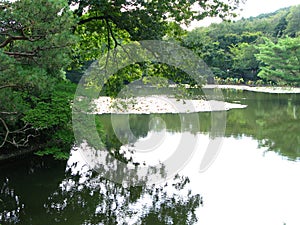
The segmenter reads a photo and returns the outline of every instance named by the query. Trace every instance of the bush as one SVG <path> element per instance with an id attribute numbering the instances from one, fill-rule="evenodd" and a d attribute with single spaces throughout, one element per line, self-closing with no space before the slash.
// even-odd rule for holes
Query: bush
<path id="1" fill-rule="evenodd" d="M 246 84 L 249 86 L 254 86 L 254 81 L 250 80 L 248 80 Z"/>
<path id="2" fill-rule="evenodd" d="M 264 85 L 264 81 L 262 80 L 257 80 L 255 83 L 256 86 L 263 86 Z"/>
<path id="3" fill-rule="evenodd" d="M 70 149 L 74 142 L 74 136 L 73 134 L 72 123 L 71 102 L 74 97 L 74 94 L 76 89 L 76 85 L 69 82 L 62 82 L 57 84 L 50 96 L 39 99 L 36 107 L 26 112 L 26 113 L 23 119 L 24 122 L 29 124 L 39 132 L 39 141 L 43 147 L 43 149 L 39 149 L 36 154 L 41 155 L 52 155 L 58 159 L 64 159 L 68 158 Z"/>

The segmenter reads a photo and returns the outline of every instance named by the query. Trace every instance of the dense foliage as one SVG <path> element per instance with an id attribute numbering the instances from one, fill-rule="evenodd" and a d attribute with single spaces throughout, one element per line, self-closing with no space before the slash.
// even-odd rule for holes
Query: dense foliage
<path id="1" fill-rule="evenodd" d="M 70 62 L 70 51 L 75 39 L 71 29 L 75 22 L 72 13 L 64 1 L 57 1 L 37 0 L 35 1 L 25 0 L 13 2 L 0 1 L 0 56 L 1 60 L 0 69 L 0 144 L 0 149 L 1 153 L 11 153 L 15 149 L 21 149 L 32 148 L 32 150 L 40 148 L 40 145 L 47 148 L 51 143 L 55 143 L 55 137 L 50 135 L 64 130 L 70 122 L 70 118 L 67 118 L 70 111 L 70 93 L 74 93 L 74 89 L 66 79 L 64 70 Z"/>
<path id="2" fill-rule="evenodd" d="M 235 84 L 242 82 L 250 84 L 258 83 L 256 84 L 271 83 L 281 85 L 285 84 L 296 85 L 300 84 L 298 79 L 300 70 L 299 55 L 299 34 L 300 30 L 299 25 L 300 6 L 291 7 L 279 10 L 273 13 L 261 15 L 253 18 L 244 19 L 231 23 L 224 22 L 219 24 L 213 24 L 208 27 L 199 28 L 187 33 L 182 39 L 183 45 L 195 51 L 210 67 L 214 72 L 215 76 L 219 77 L 216 81 Z"/>
<path id="3" fill-rule="evenodd" d="M 200 20 L 208 16 L 218 16 L 225 19 L 231 19 L 240 1 L 236 0 L 226 3 L 222 1 L 162 1 L 127 1 L 71 0 L 67 2 L 63 0 L 54 1 L 44 0 L 26 0 L 12 1 L 0 0 L 0 75 L 0 155 L 24 149 L 41 150 L 38 154 L 53 154 L 58 158 L 66 157 L 73 139 L 71 128 L 70 103 L 76 87 L 66 80 L 65 71 L 72 69 L 78 70 L 82 65 L 86 66 L 101 55 L 119 45 L 137 40 L 150 39 L 160 40 L 167 36 L 175 38 L 184 33 L 180 27 L 183 23 L 187 25 L 193 20 Z M 125 69 L 107 82 L 106 94 L 115 95 L 123 85 L 146 74 L 163 76 L 166 71 L 174 71 L 173 78 L 180 82 L 181 73 L 164 65 L 147 65 L 147 63 L 141 63 Z M 76 72 L 68 72 L 68 78 L 75 81 Z M 191 7 L 195 4 L 199 7 Z"/>
<path id="4" fill-rule="evenodd" d="M 166 35 L 177 36 L 183 32 L 179 25 L 187 25 L 194 20 L 200 20 L 208 16 L 218 16 L 225 19 L 229 19 L 236 15 L 232 12 L 238 7 L 240 0 L 235 0 L 228 4 L 221 1 L 199 1 L 195 0 L 189 1 L 168 1 L 164 0 L 144 1 L 143 0 L 133 1 L 122 0 L 118 1 L 80 0 L 70 0 L 69 4 L 77 8 L 74 12 L 79 18 L 78 24 L 74 32 L 79 35 L 81 39 L 74 51 L 75 57 L 79 64 L 87 60 L 97 59 L 104 52 L 117 46 L 131 41 L 150 40 L 162 40 Z"/>
<path id="5" fill-rule="evenodd" d="M 300 83 L 300 36 L 293 38 L 288 37 L 279 39 L 277 43 L 273 43 L 270 39 L 265 39 L 265 43 L 258 46 L 259 53 L 254 56 L 263 63 L 260 68 L 261 69 L 258 75 L 259 77 L 274 81 L 278 84 L 282 84 L 299 85 Z"/>
<path id="6" fill-rule="evenodd" d="M 179 37 L 185 33 L 180 26 L 184 24 L 187 26 L 193 20 L 200 20 L 208 16 L 218 16 L 225 19 L 229 19 L 235 16 L 234 11 L 239 5 L 240 0 L 236 0 L 225 3 L 222 1 L 199 1 L 195 0 L 189 1 L 169 1 L 163 0 L 145 1 L 141 0 L 135 1 L 128 1 L 124 0 L 111 2 L 107 1 L 88 0 L 70 0 L 70 4 L 76 6 L 75 14 L 79 17 L 79 23 L 74 32 L 81 38 L 74 50 L 74 60 L 71 68 L 76 70 L 86 62 L 97 59 L 109 50 L 132 41 L 149 40 L 161 40 L 166 39 L 179 40 Z M 114 96 L 127 84 L 136 79 L 140 79 L 145 76 L 164 76 L 169 75 L 168 78 L 178 83 L 187 83 L 192 82 L 185 74 L 175 68 L 171 68 L 166 65 L 153 64 L 150 62 L 136 64 L 123 70 L 118 73 L 107 82 L 105 88 L 105 94 Z M 88 8 L 88 12 L 84 10 Z"/>

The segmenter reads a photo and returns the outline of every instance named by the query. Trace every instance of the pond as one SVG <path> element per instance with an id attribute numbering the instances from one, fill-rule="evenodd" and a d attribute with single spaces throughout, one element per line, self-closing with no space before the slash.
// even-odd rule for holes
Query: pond
<path id="1" fill-rule="evenodd" d="M 97 117 L 107 132 L 104 140 L 111 149 L 139 149 L 138 154 L 133 154 L 133 160 L 150 163 L 158 160 L 165 161 L 172 153 L 172 149 L 177 146 L 182 137 L 191 141 L 197 139 L 196 150 L 174 178 L 170 178 L 168 181 L 143 187 L 131 187 L 115 183 L 101 177 L 86 164 L 79 151 L 74 148 L 68 161 L 55 161 L 50 158 L 26 157 L 0 165 L 0 224 L 136 224 L 197 224 L 206 225 L 227 224 L 234 225 L 247 224 L 263 225 L 267 224 L 278 225 L 299 225 L 300 193 L 300 94 L 272 94 L 224 90 L 225 101 L 247 105 L 245 109 L 232 109 L 226 113 L 226 130 L 217 156 L 207 170 L 199 172 L 199 166 L 211 138 L 211 113 L 206 112 L 180 115 L 170 114 L 130 115 L 129 122 L 132 133 L 116 132 L 116 127 L 122 127 L 123 115 L 115 116 L 113 126 L 110 115 L 101 115 Z M 191 116 L 199 118 L 199 126 L 189 122 Z M 182 118 L 187 121 L 182 128 Z M 125 144 L 128 139 L 131 143 Z"/>

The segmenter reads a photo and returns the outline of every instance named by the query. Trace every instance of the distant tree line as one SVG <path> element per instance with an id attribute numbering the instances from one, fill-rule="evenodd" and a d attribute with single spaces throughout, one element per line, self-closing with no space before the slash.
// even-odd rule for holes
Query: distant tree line
<path id="1" fill-rule="evenodd" d="M 265 14 L 247 19 L 242 19 L 235 22 L 223 22 L 219 24 L 213 24 L 208 27 L 198 28 L 182 36 L 181 40 L 183 45 L 195 51 L 210 67 L 219 80 L 236 83 L 245 82 L 251 84 L 255 84 L 254 82 L 261 79 L 257 84 L 266 83 L 280 85 L 300 85 L 300 5 L 279 10 L 273 13 Z"/>

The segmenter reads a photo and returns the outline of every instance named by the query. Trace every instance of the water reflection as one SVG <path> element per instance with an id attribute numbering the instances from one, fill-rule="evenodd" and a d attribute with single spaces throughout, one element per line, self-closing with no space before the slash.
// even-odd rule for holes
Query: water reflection
<path id="1" fill-rule="evenodd" d="M 190 191 L 189 180 L 187 177 L 177 176 L 171 182 L 160 185 L 155 185 L 148 187 L 144 187 L 140 186 L 127 188 L 109 181 L 101 177 L 87 166 L 82 159 L 78 161 L 79 156 L 78 151 L 73 151 L 72 155 L 68 161 L 66 170 L 58 163 L 49 159 L 36 159 L 34 164 L 29 159 L 25 161 L 20 165 L 10 166 L 8 171 L 4 174 L 0 173 L 1 179 L 5 177 L 3 184 L 0 190 L 0 224 L 7 224 L 96 224 L 191 224 L 196 223 L 197 219 L 195 211 L 201 204 L 202 200 L 199 194 L 194 194 Z M 55 178 L 46 175 L 49 172 L 44 170 L 48 170 Z M 16 169 L 23 165 L 23 170 Z M 13 171 L 15 169 L 19 172 Z"/>
<path id="2" fill-rule="evenodd" d="M 201 200 L 200 195 L 192 195 L 190 191 L 184 189 L 189 182 L 188 177 L 181 177 L 177 176 L 171 183 L 159 186 L 155 185 L 148 187 L 141 186 L 126 188 L 119 184 L 108 181 L 92 170 L 87 170 L 77 151 L 73 151 L 73 154 L 68 163 L 70 171 L 74 175 L 63 180 L 60 186 L 61 188 L 49 197 L 49 203 L 45 205 L 47 212 L 53 216 L 58 223 L 65 224 L 66 220 L 70 224 L 161 224 L 191 224 L 197 221 L 195 213 L 195 209 L 199 207 Z M 71 219 L 69 215 L 75 215 Z M 79 162 L 74 164 L 73 160 Z"/>
<path id="3" fill-rule="evenodd" d="M 256 224 L 299 225 L 300 189 L 299 177 L 300 167 L 299 163 L 300 129 L 299 123 L 300 115 L 300 97 L 296 95 L 264 94 L 230 91 L 224 93 L 228 101 L 236 101 L 249 106 L 244 109 L 235 109 L 228 112 L 226 134 L 220 155 L 216 161 L 206 173 L 199 174 L 197 169 L 202 156 L 200 152 L 196 152 L 188 166 L 174 179 L 165 184 L 143 187 L 126 187 L 112 182 L 99 176 L 80 158 L 79 151 L 73 151 L 66 168 L 66 162 L 54 161 L 48 158 L 25 158 L 16 163 L 11 162 L 0 166 L 0 224 L 106 224 L 199 224 L 203 225 L 226 224 Z M 140 163 L 149 158 L 143 147 L 156 147 L 156 143 L 147 142 L 148 138 L 154 137 L 166 146 L 161 146 L 161 156 L 156 151 L 156 156 L 168 158 L 169 151 L 163 156 L 163 151 L 178 141 L 183 133 L 200 140 L 200 149 L 204 149 L 212 135 L 210 132 L 211 120 L 209 113 L 198 113 L 200 127 L 194 125 L 188 114 L 181 116 L 185 123 L 183 127 L 179 115 L 168 114 L 158 115 L 130 115 L 129 120 L 132 133 L 137 139 L 126 145 L 126 133 L 120 133 L 125 139 L 118 139 L 111 126 L 110 116 L 106 115 L 97 118 L 103 125 L 107 132 L 104 139 L 110 150 L 122 156 L 129 150 L 139 149 L 140 157 L 133 159 Z M 204 196 L 204 204 L 201 208 L 202 200 L 199 193 Z M 166 139 L 160 139 L 163 133 Z"/>
<path id="4" fill-rule="evenodd" d="M 17 162 L 12 161 L 0 166 L 0 224 L 49 224 L 47 214 L 43 209 L 45 203 L 49 195 L 55 191 L 59 182 L 63 179 L 64 175 L 65 162 L 39 158 L 30 156 L 29 158 L 22 158 Z"/>
<path id="5" fill-rule="evenodd" d="M 299 160 L 300 156 L 300 100 L 300 96 L 296 94 L 273 94 L 251 93 L 246 92 L 244 93 L 237 93 L 232 91 L 228 93 L 228 99 L 235 99 L 249 106 L 244 111 L 238 110 L 230 111 L 227 116 L 227 129 L 226 134 L 238 137 L 242 135 L 250 136 L 259 141 L 259 147 L 266 147 L 268 151 L 273 151 L 282 156 L 290 160 Z"/>
<path id="6" fill-rule="evenodd" d="M 271 94 L 244 92 L 228 90 L 223 92 L 227 101 L 232 102 L 238 102 L 248 106 L 247 108 L 230 110 L 227 114 L 227 119 L 225 136 L 230 137 L 240 138 L 244 136 L 252 137 L 258 141 L 260 147 L 266 147 L 268 151 L 273 151 L 290 160 L 298 160 L 300 156 L 300 96 L 296 94 Z M 201 133 L 210 135 L 212 138 L 218 135 L 210 132 L 211 126 L 211 113 L 197 113 L 200 123 L 200 127 L 194 124 L 192 119 L 195 114 L 185 114 L 181 115 L 175 114 L 139 115 L 130 115 L 129 119 L 131 131 L 134 135 L 136 140 L 146 137 L 151 130 L 149 132 L 149 125 L 154 118 L 160 118 L 159 121 L 163 121 L 163 128 L 159 126 L 155 127 L 155 131 L 161 131 L 164 129 L 170 133 L 178 133 L 185 131 L 195 135 Z M 120 142 L 116 136 L 114 130 L 111 125 L 111 115 L 100 115 L 99 120 L 104 126 L 107 132 L 106 137 L 106 142 L 110 148 L 120 149 L 124 142 Z M 121 121 L 124 115 L 114 116 L 114 119 L 119 116 Z M 127 135 L 123 133 L 123 138 Z M 181 120 L 185 121 L 184 125 Z"/>
<path id="7" fill-rule="evenodd" d="M 8 178 L 6 178 L 2 185 L 0 189 L 1 196 L 3 196 L 0 200 L 1 210 L 0 217 L 0 221 L 4 221 L 11 224 L 16 224 L 21 221 L 20 220 L 21 214 L 25 213 L 24 212 L 24 204 L 21 203 L 19 199 L 20 198 L 19 196 L 15 194 L 14 189 L 11 189 L 10 187 Z"/>

